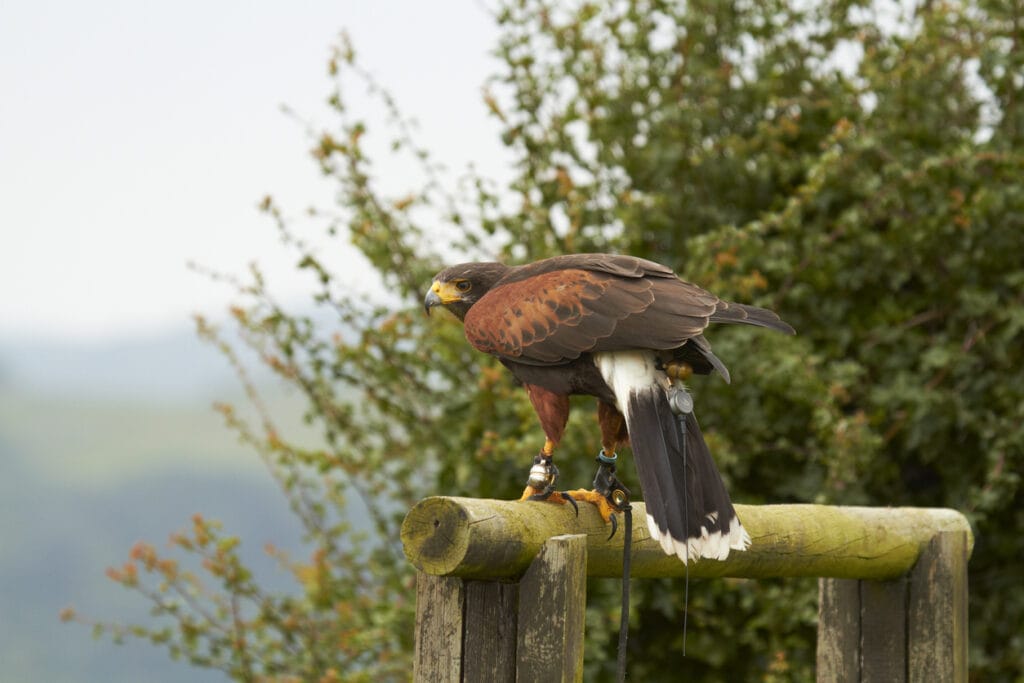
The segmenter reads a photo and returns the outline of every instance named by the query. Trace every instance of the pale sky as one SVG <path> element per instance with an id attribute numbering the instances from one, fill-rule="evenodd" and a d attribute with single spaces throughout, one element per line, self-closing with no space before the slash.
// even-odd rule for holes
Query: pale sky
<path id="1" fill-rule="evenodd" d="M 145 335 L 186 324 L 192 311 L 216 314 L 230 297 L 230 291 L 187 269 L 190 260 L 239 275 L 254 258 L 267 268 L 285 297 L 303 290 L 268 221 L 254 208 L 263 194 L 272 194 L 296 215 L 311 204 L 328 205 L 332 190 L 308 155 L 310 143 L 300 125 L 279 111 L 283 103 L 310 121 L 330 125 L 334 120 L 323 104 L 331 85 L 324 65 L 341 28 L 348 30 L 363 65 L 396 95 L 405 112 L 419 120 L 421 139 L 455 172 L 473 162 L 485 172 L 501 172 L 505 158 L 495 123 L 487 117 L 480 95 L 481 85 L 497 66 L 489 54 L 498 34 L 481 1 L 392 0 L 161 2 L 42 0 L 0 0 L 0 339 L 89 341 Z M 388 167 L 388 182 L 403 186 L 403 168 Z M 357 281 L 367 274 L 356 268 L 350 276 Z"/>

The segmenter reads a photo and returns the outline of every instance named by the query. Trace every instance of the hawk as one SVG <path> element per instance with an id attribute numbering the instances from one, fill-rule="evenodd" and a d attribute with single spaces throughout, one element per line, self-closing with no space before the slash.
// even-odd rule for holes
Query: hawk
<path id="1" fill-rule="evenodd" d="M 498 358 L 526 390 L 547 439 L 533 465 L 523 499 L 594 502 L 607 524 L 619 507 L 606 490 L 557 492 L 553 454 L 563 435 L 569 414 L 569 395 L 596 396 L 602 448 L 598 458 L 613 475 L 616 449 L 629 444 L 645 499 L 648 529 L 666 553 L 686 562 L 691 558 L 725 559 L 731 550 L 746 550 L 751 540 L 738 518 L 692 411 L 670 402 L 672 388 L 693 373 L 718 372 L 728 383 L 729 371 L 714 354 L 703 333 L 710 323 L 743 323 L 793 334 L 795 330 L 771 310 L 728 302 L 680 278 L 667 266 L 631 256 L 606 254 L 576 254 L 543 259 L 527 265 L 509 266 L 495 262 L 464 263 L 446 268 L 436 275 L 424 300 L 425 312 L 442 305 L 463 322 L 466 338 L 473 347 Z"/>

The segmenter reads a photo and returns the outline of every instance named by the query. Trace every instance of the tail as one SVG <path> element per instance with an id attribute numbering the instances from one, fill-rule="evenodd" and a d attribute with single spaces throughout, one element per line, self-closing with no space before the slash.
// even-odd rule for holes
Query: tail
<path id="1" fill-rule="evenodd" d="M 750 305 L 723 301 L 719 301 L 715 311 L 710 317 L 711 322 L 747 324 L 771 329 L 792 335 L 796 332 L 789 324 L 784 321 L 774 312 L 770 310 Z"/>
<path id="2" fill-rule="evenodd" d="M 616 394 L 619 409 L 624 415 L 636 466 L 646 505 L 648 529 L 667 554 L 675 554 L 683 563 L 701 558 L 727 559 L 730 550 L 745 550 L 750 544 L 750 537 L 739 521 L 724 484 L 704 440 L 695 416 L 689 412 L 685 417 L 685 442 L 676 417 L 670 406 L 652 354 L 641 352 L 614 352 L 595 355 L 595 359 L 606 381 Z"/>

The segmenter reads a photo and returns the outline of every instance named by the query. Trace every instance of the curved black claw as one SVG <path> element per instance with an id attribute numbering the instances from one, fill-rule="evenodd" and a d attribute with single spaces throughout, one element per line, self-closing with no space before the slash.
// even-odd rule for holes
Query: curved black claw
<path id="1" fill-rule="evenodd" d="M 571 504 L 574 510 L 576 517 L 580 516 L 579 515 L 579 509 L 578 505 L 576 501 L 573 497 L 568 491 L 563 491 L 565 492 L 561 492 L 562 497 L 569 503 Z"/>
<path id="2" fill-rule="evenodd" d="M 616 516 L 614 514 L 610 516 L 611 530 L 610 534 L 606 540 L 611 540 L 615 535 L 617 531 L 617 527 L 618 525 Z"/>

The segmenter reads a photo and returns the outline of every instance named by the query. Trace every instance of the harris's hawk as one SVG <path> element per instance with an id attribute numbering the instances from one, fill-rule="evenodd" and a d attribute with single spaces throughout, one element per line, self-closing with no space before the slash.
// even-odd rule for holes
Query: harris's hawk
<path id="1" fill-rule="evenodd" d="M 618 446 L 630 444 L 646 503 L 648 529 L 667 554 L 675 554 L 685 563 L 689 557 L 727 558 L 730 549 L 744 550 L 751 540 L 739 521 L 692 411 L 675 415 L 667 392 L 691 371 L 706 375 L 716 370 L 729 382 L 728 369 L 713 353 L 702 332 L 711 322 L 744 323 L 793 334 L 793 329 L 770 310 L 726 301 L 677 277 L 669 267 L 628 255 L 578 254 L 554 257 L 515 267 L 493 262 L 463 263 L 438 272 L 425 299 L 425 311 L 442 304 L 464 323 L 465 335 L 474 348 L 497 357 L 525 387 L 547 438 L 522 498 L 583 499 L 596 504 L 607 522 L 617 507 L 596 491 L 554 492 L 553 452 L 563 435 L 569 413 L 569 395 L 580 394 L 596 396 L 603 448 L 599 460 L 610 463 Z"/>

